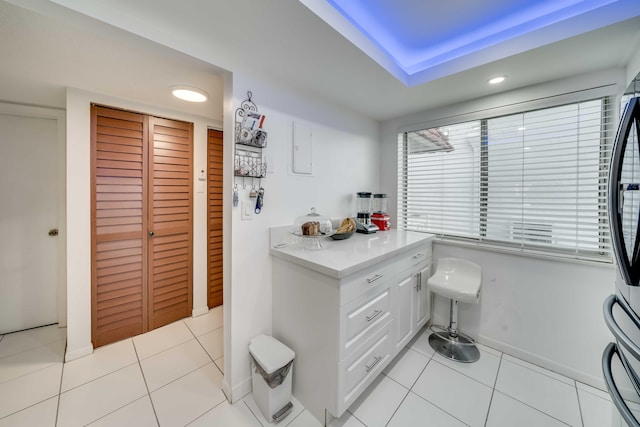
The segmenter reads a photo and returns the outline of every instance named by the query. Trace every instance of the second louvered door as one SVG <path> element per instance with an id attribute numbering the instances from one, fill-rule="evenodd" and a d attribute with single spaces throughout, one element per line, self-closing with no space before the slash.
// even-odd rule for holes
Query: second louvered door
<path id="1" fill-rule="evenodd" d="M 145 332 L 190 315 L 192 304 L 192 167 L 193 151 L 192 124 L 170 120 L 94 105 L 92 109 L 92 342 L 97 347 Z"/>
<path id="2" fill-rule="evenodd" d="M 223 132 L 209 129 L 208 134 L 208 307 L 212 308 L 223 304 L 223 222 L 223 196 L 222 192 L 223 178 Z"/>
<path id="3" fill-rule="evenodd" d="M 149 209 L 149 300 L 149 314 L 150 330 L 159 327 L 190 315 L 192 304 L 192 167 L 193 148 L 192 142 L 192 124 L 170 120 L 151 117 L 149 128 L 151 147 L 149 151 L 150 176 Z"/>

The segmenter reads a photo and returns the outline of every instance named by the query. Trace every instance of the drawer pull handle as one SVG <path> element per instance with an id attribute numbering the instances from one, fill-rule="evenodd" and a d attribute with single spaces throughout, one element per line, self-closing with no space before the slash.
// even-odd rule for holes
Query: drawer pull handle
<path id="1" fill-rule="evenodd" d="M 373 314 L 369 316 L 366 317 L 367 322 L 369 322 L 381 315 L 384 312 L 381 310 L 375 310 Z"/>
<path id="2" fill-rule="evenodd" d="M 382 275 L 377 274 L 372 277 L 367 279 L 368 284 L 369 283 L 372 283 L 382 278 L 384 276 Z"/>
<path id="3" fill-rule="evenodd" d="M 413 259 L 418 259 L 424 256 L 424 253 L 419 253 L 415 255 L 414 254 Z"/>
<path id="4" fill-rule="evenodd" d="M 365 366 L 366 370 L 366 372 L 370 372 L 371 370 L 375 368 L 383 358 L 382 356 L 376 356 L 373 363 Z"/>

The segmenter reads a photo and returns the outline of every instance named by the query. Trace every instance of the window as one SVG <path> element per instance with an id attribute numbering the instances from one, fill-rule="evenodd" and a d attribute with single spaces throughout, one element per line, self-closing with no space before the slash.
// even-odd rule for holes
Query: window
<path id="1" fill-rule="evenodd" d="M 606 184 L 613 133 L 610 101 L 607 97 L 549 108 L 408 132 L 399 134 L 398 220 L 399 228 L 433 233 L 447 239 L 456 239 L 516 251 L 610 262 L 611 258 L 606 193 Z"/>

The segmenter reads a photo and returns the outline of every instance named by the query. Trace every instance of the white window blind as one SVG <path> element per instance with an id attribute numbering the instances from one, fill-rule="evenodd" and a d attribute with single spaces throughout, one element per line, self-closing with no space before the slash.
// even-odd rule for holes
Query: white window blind
<path id="1" fill-rule="evenodd" d="M 606 184 L 612 142 L 616 130 L 611 115 L 612 109 L 608 97 L 571 104 L 399 134 L 398 219 L 399 228 L 433 233 L 448 239 L 459 239 L 516 251 L 602 261 L 611 261 L 607 211 Z"/>

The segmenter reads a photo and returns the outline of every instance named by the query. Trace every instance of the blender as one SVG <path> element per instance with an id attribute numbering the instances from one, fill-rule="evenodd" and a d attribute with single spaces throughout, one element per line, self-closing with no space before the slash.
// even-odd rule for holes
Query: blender
<path id="1" fill-rule="evenodd" d="M 390 229 L 391 222 L 389 216 L 386 212 L 387 208 L 387 194 L 373 194 L 373 212 L 371 215 L 371 222 L 377 226 L 380 231 L 386 231 Z"/>
<path id="2" fill-rule="evenodd" d="M 368 234 L 378 232 L 378 226 L 372 223 L 371 220 L 372 193 L 368 192 L 357 192 L 357 199 L 356 232 Z"/>

